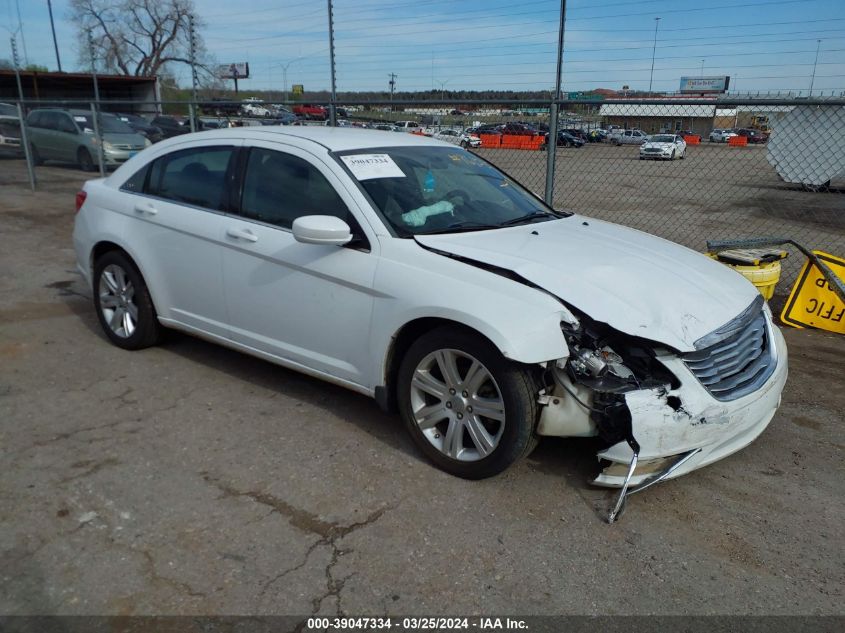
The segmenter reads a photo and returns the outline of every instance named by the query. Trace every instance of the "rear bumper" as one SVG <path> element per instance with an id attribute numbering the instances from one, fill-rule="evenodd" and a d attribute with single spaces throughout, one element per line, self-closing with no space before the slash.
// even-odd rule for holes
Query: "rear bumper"
<path id="1" fill-rule="evenodd" d="M 672 357 L 660 358 L 668 369 L 681 378 L 682 387 L 662 395 L 656 390 L 643 390 L 626 394 L 626 401 L 631 412 L 633 433 L 641 448 L 637 467 L 630 481 L 630 486 L 637 486 L 663 470 L 681 455 L 696 449 L 701 450 L 671 474 L 667 479 L 675 478 L 724 458 L 746 447 L 762 433 L 771 421 L 779 405 L 788 372 L 788 354 L 783 336 L 776 327 L 772 327 L 772 339 L 777 355 L 777 366 L 767 382 L 757 391 L 734 401 L 722 402 L 714 399 L 686 368 L 680 359 Z M 622 487 L 633 453 L 627 443 L 620 442 L 598 454 L 599 459 L 611 462 L 592 483 L 599 486 Z M 667 404 L 668 395 L 680 398 L 681 408 L 676 411 Z"/>

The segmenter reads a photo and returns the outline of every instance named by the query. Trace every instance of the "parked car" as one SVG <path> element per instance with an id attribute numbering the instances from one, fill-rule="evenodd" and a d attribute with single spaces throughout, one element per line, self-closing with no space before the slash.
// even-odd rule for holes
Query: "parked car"
<path id="1" fill-rule="evenodd" d="M 656 160 L 661 159 L 666 160 L 685 159 L 686 143 L 683 137 L 673 134 L 658 134 L 652 136 L 644 143 L 639 147 L 639 160 L 652 159 Z"/>
<path id="2" fill-rule="evenodd" d="M 752 144 L 762 144 L 767 142 L 769 137 L 767 133 L 752 129 L 741 128 L 734 130 L 735 134 L 739 136 L 747 138 L 747 143 Z"/>
<path id="3" fill-rule="evenodd" d="M 241 107 L 241 111 L 244 116 L 261 117 L 269 117 L 273 114 L 270 108 L 259 102 L 251 102 L 244 102 Z"/>
<path id="4" fill-rule="evenodd" d="M 17 108 L 10 104 L 0 103 L 0 153 L 18 156 L 23 155 L 23 147 L 21 142 L 20 121 Z"/>
<path id="5" fill-rule="evenodd" d="M 572 135 L 565 131 L 558 131 L 557 146 L 562 147 L 572 147 L 579 148 L 585 146 L 585 141 L 578 137 Z"/>
<path id="6" fill-rule="evenodd" d="M 444 129 L 431 134 L 433 138 L 454 144 L 465 148 L 469 147 L 476 148 L 481 146 L 481 139 L 477 136 L 466 133 L 459 130 L 449 129 Z"/>
<path id="7" fill-rule="evenodd" d="M 408 132 L 420 131 L 423 128 L 419 122 L 412 120 L 404 120 L 402 121 L 398 121 L 393 125 L 401 131 Z"/>
<path id="8" fill-rule="evenodd" d="M 49 160 L 76 164 L 85 171 L 93 171 L 100 163 L 100 142 L 95 133 L 92 112 L 87 110 L 34 109 L 26 118 L 27 134 L 33 162 L 37 165 Z M 114 115 L 102 113 L 98 117 L 97 122 L 102 140 L 102 151 L 104 166 L 110 167 L 122 164 L 152 144 L 148 139 L 137 133 Z"/>
<path id="9" fill-rule="evenodd" d="M 638 145 L 645 143 L 649 136 L 642 131 L 637 129 L 632 130 L 616 130 L 612 131 L 609 137 L 610 142 L 616 146 L 629 144 Z"/>
<path id="10" fill-rule="evenodd" d="M 160 115 L 155 117 L 151 120 L 151 124 L 160 129 L 164 138 L 166 139 L 181 135 L 191 133 L 190 122 L 187 118 L 181 117 L 177 117 L 166 115 Z M 201 127 L 202 125 L 201 119 L 198 119 Z"/>
<path id="11" fill-rule="evenodd" d="M 529 453 L 540 436 L 600 436 L 602 471 L 595 484 L 618 487 L 682 475 L 739 451 L 765 430 L 778 406 L 788 370 L 786 344 L 759 292 L 739 274 L 704 255 L 638 231 L 554 209 L 492 165 L 461 148 L 434 139 L 374 131 L 312 127 L 255 127 L 212 131 L 162 142 L 131 159 L 107 178 L 88 181 L 78 195 L 73 239 L 77 265 L 90 291 L 105 336 L 118 347 L 134 351 L 157 343 L 163 328 L 175 328 L 373 397 L 387 410 L 398 410 L 418 449 L 445 471 L 468 479 L 495 475 Z"/>
<path id="12" fill-rule="evenodd" d="M 585 143 L 589 141 L 589 137 L 587 133 L 583 130 L 575 128 L 564 128 L 562 131 L 568 134 L 573 137 L 580 139 Z"/>
<path id="13" fill-rule="evenodd" d="M 294 114 L 298 115 L 306 119 L 325 121 L 328 117 L 328 112 L 325 106 L 309 104 L 298 104 L 293 106 L 292 110 Z"/>
<path id="14" fill-rule="evenodd" d="M 721 142 L 726 143 L 730 137 L 738 135 L 732 130 L 728 129 L 713 129 L 709 135 L 709 142 Z"/>
<path id="15" fill-rule="evenodd" d="M 149 139 L 151 143 L 155 143 L 163 139 L 164 137 L 161 129 L 153 125 L 143 117 L 135 114 L 117 113 L 115 115 L 136 132 Z"/>
<path id="16" fill-rule="evenodd" d="M 514 122 L 507 122 L 507 123 L 500 125 L 498 129 L 499 133 L 505 135 L 528 136 L 536 136 L 541 133 L 534 127 L 524 123 Z"/>

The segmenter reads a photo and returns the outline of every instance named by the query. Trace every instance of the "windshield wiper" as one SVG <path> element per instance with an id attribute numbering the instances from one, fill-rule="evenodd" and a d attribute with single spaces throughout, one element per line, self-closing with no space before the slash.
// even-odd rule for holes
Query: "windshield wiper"
<path id="1" fill-rule="evenodd" d="M 526 215 L 511 219 L 500 223 L 499 226 L 503 227 L 516 225 L 525 222 L 529 222 L 537 219 L 546 218 L 561 218 L 558 215 L 547 211 L 535 211 Z"/>
<path id="2" fill-rule="evenodd" d="M 448 227 L 416 232 L 415 235 L 429 235 L 464 232 L 482 230 L 487 230 L 500 228 L 501 224 L 489 224 L 473 222 L 459 222 L 449 225 Z"/>

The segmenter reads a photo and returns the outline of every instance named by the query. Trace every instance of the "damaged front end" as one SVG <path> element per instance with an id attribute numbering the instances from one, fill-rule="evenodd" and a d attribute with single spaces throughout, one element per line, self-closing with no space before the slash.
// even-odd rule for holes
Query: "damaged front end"
<path id="1" fill-rule="evenodd" d="M 538 434 L 573 437 L 598 436 L 609 445 L 598 456 L 604 468 L 592 483 L 621 489 L 607 520 L 612 523 L 624 509 L 627 496 L 666 479 L 673 478 L 727 456 L 749 444 L 767 426 L 777 408 L 786 375 L 786 348 L 779 331 L 771 324 L 771 316 L 760 298 L 734 320 L 698 341 L 694 352 L 680 353 L 657 343 L 624 334 L 580 314 L 577 323 L 562 323 L 562 329 L 571 355 L 547 367 L 544 390 L 541 396 L 543 407 L 538 427 Z"/>

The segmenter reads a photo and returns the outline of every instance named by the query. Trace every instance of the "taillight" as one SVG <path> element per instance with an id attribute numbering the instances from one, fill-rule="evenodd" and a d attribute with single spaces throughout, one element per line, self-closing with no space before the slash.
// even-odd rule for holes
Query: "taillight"
<path id="1" fill-rule="evenodd" d="M 87 193 L 83 190 L 80 190 L 76 195 L 75 200 L 75 204 L 76 212 L 79 212 L 87 197 Z"/>

